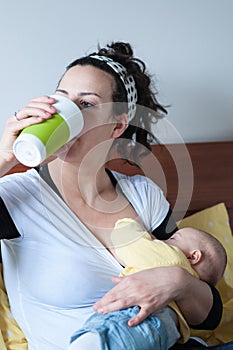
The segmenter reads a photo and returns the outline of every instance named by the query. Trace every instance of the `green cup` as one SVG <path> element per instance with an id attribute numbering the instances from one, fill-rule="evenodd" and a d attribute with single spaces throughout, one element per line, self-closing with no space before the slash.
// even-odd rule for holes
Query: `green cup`
<path id="1" fill-rule="evenodd" d="M 81 111 L 75 103 L 66 97 L 59 95 L 49 95 L 57 101 L 53 104 L 57 111 L 51 118 L 46 120 L 41 123 L 32 125 L 22 130 L 22 131 L 15 141 L 13 147 L 13 151 L 19 162 L 29 167 L 34 167 L 38 165 L 64 145 L 79 134 L 83 128 L 84 122 Z"/>

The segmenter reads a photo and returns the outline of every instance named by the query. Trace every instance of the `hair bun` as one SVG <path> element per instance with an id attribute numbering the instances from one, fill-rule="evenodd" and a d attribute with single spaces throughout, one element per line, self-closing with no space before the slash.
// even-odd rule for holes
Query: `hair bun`
<path id="1" fill-rule="evenodd" d="M 98 53 L 99 55 L 104 54 L 108 56 L 114 57 L 115 56 L 121 57 L 128 58 L 128 59 L 133 57 L 133 51 L 131 46 L 129 43 L 119 42 L 112 42 L 112 43 L 107 45 L 107 48 L 101 49 L 100 48 Z"/>

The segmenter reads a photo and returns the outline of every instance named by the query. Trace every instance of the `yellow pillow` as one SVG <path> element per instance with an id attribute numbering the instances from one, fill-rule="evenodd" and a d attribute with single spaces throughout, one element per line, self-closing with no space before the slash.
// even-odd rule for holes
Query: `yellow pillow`
<path id="1" fill-rule="evenodd" d="M 225 272 L 223 277 L 216 286 L 220 293 L 223 303 L 223 316 L 220 325 L 213 331 L 192 331 L 192 335 L 201 337 L 203 339 L 210 345 L 214 345 L 228 342 L 233 340 L 233 238 L 230 226 L 228 213 L 224 203 L 219 203 L 219 204 L 194 214 L 184 219 L 178 223 L 179 228 L 188 227 L 197 228 L 208 232 L 217 238 L 222 243 L 226 250 L 228 260 Z"/>
<path id="2" fill-rule="evenodd" d="M 23 333 L 16 322 L 11 313 L 8 299 L 5 288 L 4 282 L 2 276 L 2 266 L 0 263 L 0 350 L 27 350 L 28 348 L 27 342 L 25 338 Z"/>

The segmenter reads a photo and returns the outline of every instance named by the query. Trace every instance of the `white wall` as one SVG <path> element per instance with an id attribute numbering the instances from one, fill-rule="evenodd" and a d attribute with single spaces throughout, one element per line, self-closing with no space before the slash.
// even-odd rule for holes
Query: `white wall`
<path id="1" fill-rule="evenodd" d="M 232 43 L 233 31 L 233 0 L 144 0 L 139 4 L 134 0 L 107 0 L 95 1 L 67 0 L 63 1 L 51 0 L 0 0 L 0 41 L 1 45 L 0 62 L 1 92 L 1 113 L 0 134 L 2 133 L 7 117 L 22 106 L 32 97 L 52 92 L 65 66 L 76 57 L 94 51 L 98 42 L 104 45 L 108 42 L 118 40 L 128 41 L 132 43 L 136 54 L 147 62 L 149 71 L 156 76 L 160 102 L 171 105 L 168 119 L 176 128 L 185 141 L 192 141 L 233 140 L 233 47 Z"/>

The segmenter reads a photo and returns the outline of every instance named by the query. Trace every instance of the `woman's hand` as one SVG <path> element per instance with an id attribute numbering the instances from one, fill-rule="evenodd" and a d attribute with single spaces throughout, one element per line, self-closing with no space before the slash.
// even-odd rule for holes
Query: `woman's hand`
<path id="1" fill-rule="evenodd" d="M 129 326 L 135 326 L 141 322 L 152 313 L 157 311 L 166 306 L 170 301 L 176 301 L 188 322 L 192 324 L 199 324 L 206 318 L 212 305 L 212 294 L 208 285 L 194 277 L 182 268 L 178 267 L 160 267 L 142 271 L 126 277 L 114 277 L 113 280 L 117 285 L 111 290 L 100 300 L 93 307 L 95 311 L 102 314 L 137 305 L 140 307 L 139 314 L 127 322 Z"/>
<path id="2" fill-rule="evenodd" d="M 167 279 L 167 270 L 171 268 L 164 267 L 146 270 L 124 277 L 113 277 L 113 282 L 118 284 L 114 288 L 107 293 L 103 298 L 94 305 L 94 310 L 100 313 L 106 313 L 137 305 L 140 307 L 139 314 L 127 322 L 129 326 L 135 326 L 141 322 L 152 313 L 166 306 L 170 301 L 175 299 L 179 289 L 180 289 L 179 283 L 171 278 Z"/>
<path id="3" fill-rule="evenodd" d="M 0 141 L 0 175 L 2 175 L 15 165 L 18 163 L 13 153 L 13 144 L 21 130 L 31 125 L 43 122 L 45 119 L 49 119 L 57 110 L 51 104 L 55 103 L 55 99 L 47 96 L 43 96 L 38 98 L 32 99 L 24 108 L 17 112 L 16 116 L 8 118 L 4 132 Z"/>

